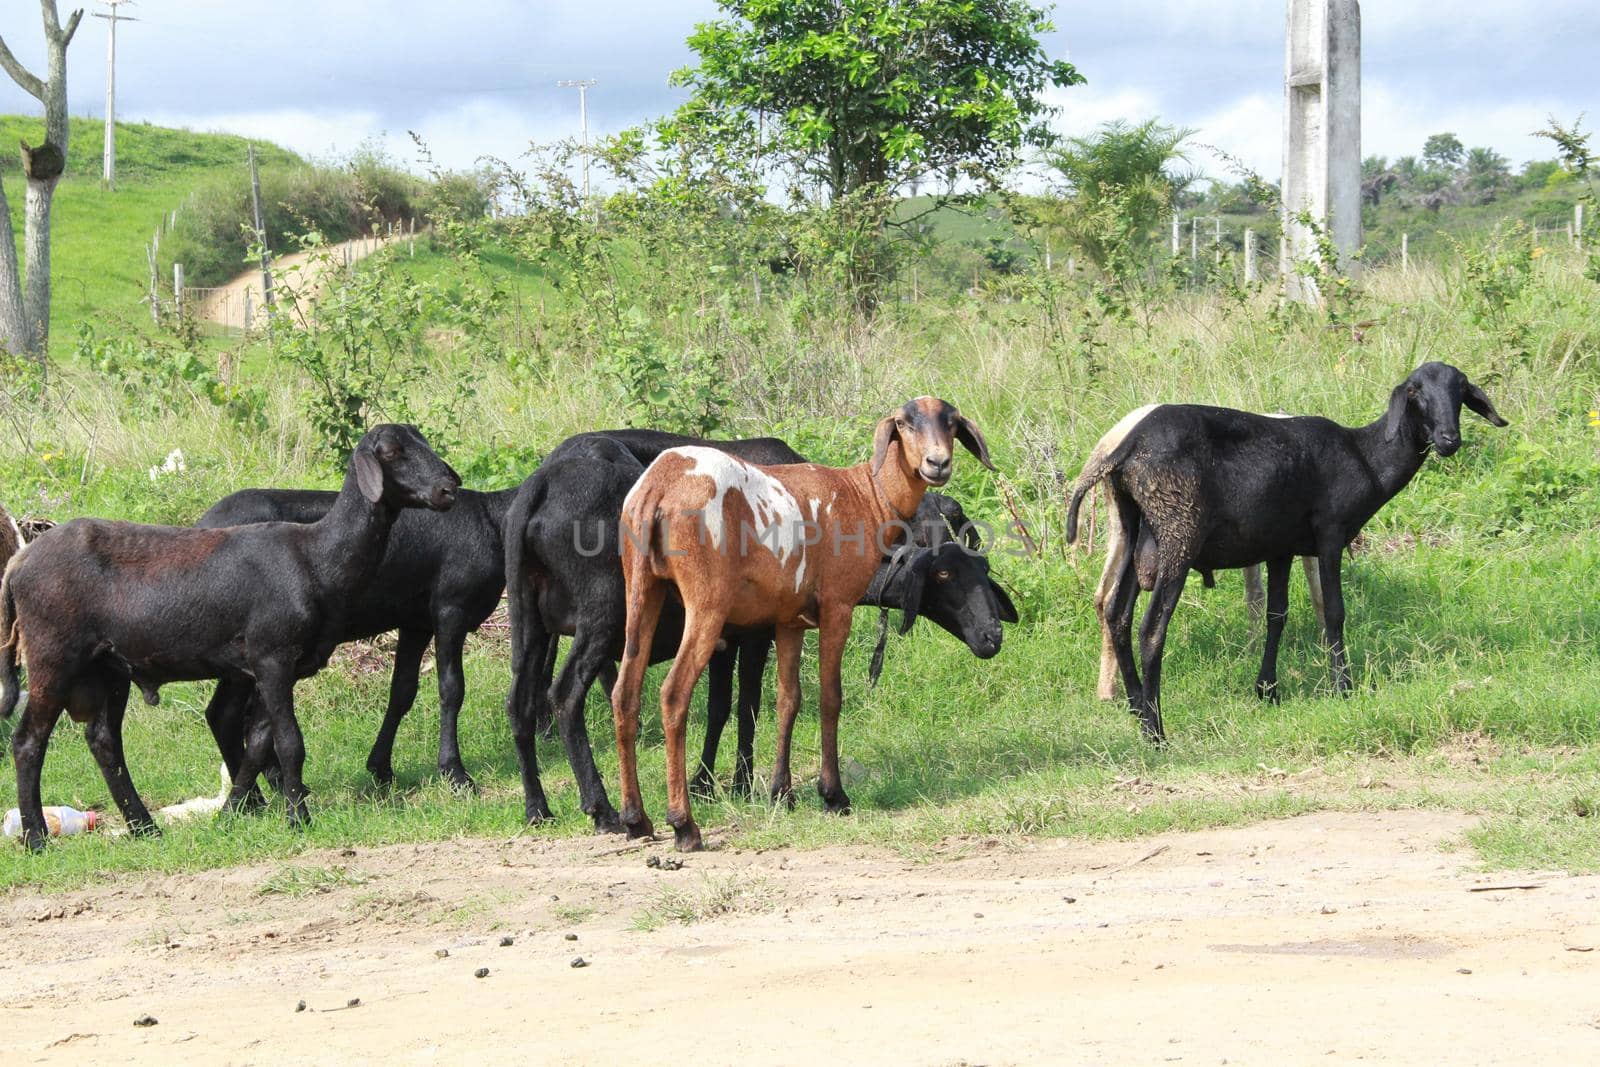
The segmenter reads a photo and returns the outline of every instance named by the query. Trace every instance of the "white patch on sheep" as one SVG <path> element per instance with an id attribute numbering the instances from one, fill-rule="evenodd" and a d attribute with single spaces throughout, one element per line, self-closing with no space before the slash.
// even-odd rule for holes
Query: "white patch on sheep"
<path id="1" fill-rule="evenodd" d="M 737 491 L 744 497 L 752 512 L 756 542 L 772 554 L 780 564 L 786 564 L 791 555 L 799 555 L 795 587 L 797 592 L 802 585 L 806 564 L 803 518 L 798 502 L 783 484 L 757 467 L 717 450 L 698 446 L 684 446 L 663 452 L 663 456 L 675 454 L 694 461 L 695 466 L 685 473 L 710 478 L 714 492 L 703 508 L 703 523 L 713 546 L 721 549 L 725 543 L 724 516 L 725 498 L 729 491 Z"/>

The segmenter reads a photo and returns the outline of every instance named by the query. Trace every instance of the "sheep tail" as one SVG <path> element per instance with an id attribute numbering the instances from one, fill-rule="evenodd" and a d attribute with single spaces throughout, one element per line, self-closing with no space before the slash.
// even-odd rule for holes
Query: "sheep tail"
<path id="1" fill-rule="evenodd" d="M 546 483 L 541 480 L 527 494 L 519 493 L 506 515 L 502 532 L 505 554 L 505 571 L 511 644 L 515 663 L 521 667 L 525 658 L 529 627 L 537 611 L 532 584 L 524 568 L 528 524 L 546 496 Z"/>
<path id="2" fill-rule="evenodd" d="M 12 581 L 15 569 L 27 552 L 25 545 L 5 566 L 3 578 L 0 578 L 0 719 L 9 718 L 14 712 L 20 697 L 20 689 L 17 664 L 21 633 L 17 622 Z"/>

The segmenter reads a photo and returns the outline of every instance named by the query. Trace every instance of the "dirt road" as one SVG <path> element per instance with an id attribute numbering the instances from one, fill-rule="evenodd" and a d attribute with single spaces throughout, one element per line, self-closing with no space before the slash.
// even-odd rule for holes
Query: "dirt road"
<path id="1" fill-rule="evenodd" d="M 682 871 L 646 867 L 666 846 L 619 851 L 616 839 L 450 843 L 311 855 L 286 865 L 113 883 L 64 895 L 11 894 L 0 899 L 0 1052 L 4 1063 L 237 1064 L 631 1063 L 891 1064 L 1192 1063 L 1204 1064 L 1593 1062 L 1600 1053 L 1600 879 L 1472 873 L 1470 851 L 1445 851 L 1469 820 L 1436 813 L 1312 816 L 1250 827 L 1108 843 L 959 840 L 915 861 L 879 851 L 713 852 L 687 857 Z M 1470 891 L 1520 882 L 1542 888 Z"/>
<path id="2" fill-rule="evenodd" d="M 239 329 L 261 325 L 262 289 L 260 270 L 251 270 L 243 273 L 222 286 L 206 290 L 200 305 L 200 318 L 226 328 Z M 274 267 L 281 270 L 298 266 L 322 273 L 343 265 L 347 254 L 350 262 L 357 262 L 391 243 L 404 240 L 400 237 L 369 237 L 354 239 L 329 246 L 330 259 L 311 266 L 311 253 L 299 252 L 274 257 Z M 306 273 L 295 281 L 296 286 L 320 287 L 320 280 L 315 274 Z M 247 307 L 251 322 L 247 323 Z"/>

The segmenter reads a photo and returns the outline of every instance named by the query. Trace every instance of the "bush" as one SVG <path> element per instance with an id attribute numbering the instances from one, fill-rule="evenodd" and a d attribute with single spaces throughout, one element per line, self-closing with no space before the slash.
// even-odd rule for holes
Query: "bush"
<path id="1" fill-rule="evenodd" d="M 269 247 L 277 253 L 293 247 L 295 238 L 315 230 L 331 242 L 348 240 L 390 223 L 399 223 L 420 214 L 425 184 L 368 147 L 342 166 L 276 166 L 261 169 L 263 222 Z M 163 277 L 169 277 L 173 262 L 183 262 L 188 286 L 206 287 L 224 284 L 247 268 L 253 215 L 248 171 L 243 167 L 202 184 L 179 212 L 174 230 L 162 240 Z"/>

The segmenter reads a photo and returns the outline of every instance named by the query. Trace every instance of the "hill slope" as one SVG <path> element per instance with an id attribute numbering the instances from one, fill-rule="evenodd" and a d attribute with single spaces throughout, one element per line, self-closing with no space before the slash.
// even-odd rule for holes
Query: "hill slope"
<path id="1" fill-rule="evenodd" d="M 58 357 L 71 349 L 77 323 L 87 318 L 127 322 L 149 321 L 140 301 L 146 291 L 148 276 L 144 247 L 166 214 L 178 206 L 201 180 L 228 168 L 244 168 L 249 140 L 240 136 L 171 129 L 144 124 L 117 124 L 118 186 L 111 191 L 101 189 L 103 122 L 90 119 L 72 119 L 66 176 L 59 185 L 54 202 L 52 237 L 53 292 L 51 350 Z M 20 250 L 24 191 L 18 156 L 8 149 L 0 154 L 0 169 Z M 43 120 L 29 116 L 0 116 L 0 146 L 17 144 L 21 139 L 36 145 L 43 137 Z M 278 146 L 257 143 L 258 157 L 266 164 L 299 163 L 299 158 Z"/>

